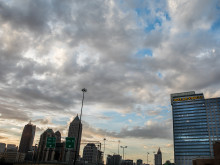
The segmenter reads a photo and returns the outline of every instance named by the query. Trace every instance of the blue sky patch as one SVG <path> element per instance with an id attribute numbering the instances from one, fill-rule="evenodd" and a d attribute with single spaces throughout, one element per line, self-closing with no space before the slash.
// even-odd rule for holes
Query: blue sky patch
<path id="1" fill-rule="evenodd" d="M 157 74 L 159 78 L 163 78 L 163 76 L 161 72 L 157 72 Z"/>
<path id="2" fill-rule="evenodd" d="M 152 57 L 153 55 L 153 53 L 151 49 L 141 49 L 134 55 L 137 57 L 142 58 L 146 56 L 148 56 Z"/>
<path id="3" fill-rule="evenodd" d="M 211 27 L 211 30 L 215 30 L 213 31 L 218 30 L 220 29 L 220 28 L 220 18 L 214 22 Z"/>

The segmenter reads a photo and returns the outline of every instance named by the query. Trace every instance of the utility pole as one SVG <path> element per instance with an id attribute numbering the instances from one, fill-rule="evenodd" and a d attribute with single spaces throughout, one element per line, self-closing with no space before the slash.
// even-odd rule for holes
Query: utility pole
<path id="1" fill-rule="evenodd" d="M 147 152 L 147 165 L 148 163 L 148 158 L 149 152 Z"/>
<path id="2" fill-rule="evenodd" d="M 119 154 L 119 150 L 120 140 L 118 140 L 118 156 Z"/>
<path id="3" fill-rule="evenodd" d="M 76 165 L 76 160 L 78 156 L 77 153 L 77 151 L 79 147 L 78 144 L 79 146 L 78 142 L 79 144 L 79 136 L 81 128 L 81 121 L 82 113 L 84 98 L 84 93 L 87 92 L 87 89 L 85 88 L 82 89 L 83 94 L 82 103 L 80 116 L 80 120 L 78 130 L 77 140 L 75 154 L 74 161 L 74 165 Z"/>

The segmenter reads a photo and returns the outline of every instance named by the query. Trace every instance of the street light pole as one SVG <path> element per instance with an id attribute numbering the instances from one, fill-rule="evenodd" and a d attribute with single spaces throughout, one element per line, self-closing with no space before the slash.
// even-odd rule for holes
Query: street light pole
<path id="1" fill-rule="evenodd" d="M 118 140 L 118 156 L 119 154 L 119 150 L 120 140 Z"/>
<path id="2" fill-rule="evenodd" d="M 128 147 L 126 146 L 121 146 L 119 147 L 123 148 L 123 161 L 124 159 L 124 149 Z"/>
<path id="3" fill-rule="evenodd" d="M 82 89 L 83 94 L 82 103 L 80 116 L 80 120 L 78 128 L 77 142 L 76 147 L 74 161 L 74 165 L 76 165 L 76 161 L 78 154 L 77 156 L 77 152 L 79 145 L 78 147 L 79 143 L 78 145 L 79 141 L 79 136 L 81 128 L 81 121 L 82 113 L 84 98 L 84 93 L 87 92 L 87 89 L 85 88 Z"/>
<path id="4" fill-rule="evenodd" d="M 147 165 L 148 163 L 148 158 L 149 152 L 147 152 Z"/>

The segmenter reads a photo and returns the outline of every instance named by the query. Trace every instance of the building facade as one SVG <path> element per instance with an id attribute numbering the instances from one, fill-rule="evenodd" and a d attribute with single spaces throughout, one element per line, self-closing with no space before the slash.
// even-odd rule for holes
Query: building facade
<path id="1" fill-rule="evenodd" d="M 6 151 L 9 152 L 17 152 L 18 148 L 15 144 L 7 144 L 7 148 Z"/>
<path id="2" fill-rule="evenodd" d="M 122 157 L 119 155 L 109 155 L 107 156 L 106 165 L 121 165 L 122 161 Z"/>
<path id="3" fill-rule="evenodd" d="M 51 149 L 50 147 L 50 149 L 46 147 L 47 138 L 50 137 L 55 137 L 55 134 L 53 130 L 52 129 L 48 129 L 42 133 L 40 137 L 40 140 L 38 145 L 37 156 L 37 161 L 40 162 L 45 162 L 54 160 L 55 149 Z"/>
<path id="4" fill-rule="evenodd" d="M 187 92 L 171 94 L 171 100 L 173 119 L 174 155 L 175 163 L 179 165 L 192 165 L 192 160 L 200 158 L 208 158 L 213 157 L 213 143 L 218 140 L 219 140 L 220 136 L 220 111 L 219 107 L 220 103 L 220 98 L 213 98 L 205 99 L 203 93 L 196 94 L 193 90 L 192 92 Z"/>
<path id="5" fill-rule="evenodd" d="M 24 128 L 22 134 L 19 147 L 19 152 L 23 153 L 27 153 L 27 152 L 32 150 L 32 147 L 34 139 L 36 127 L 35 125 L 31 124 L 31 122 L 29 122 Z"/>
<path id="6" fill-rule="evenodd" d="M 96 164 L 98 159 L 97 160 L 98 156 L 98 150 L 94 143 L 89 143 L 84 147 L 83 152 L 83 159 L 85 162 L 92 163 Z"/>
<path id="7" fill-rule="evenodd" d="M 6 150 L 6 144 L 4 143 L 0 143 L 0 153 L 4 153 Z"/>
<path id="8" fill-rule="evenodd" d="M 159 148 L 157 152 L 158 153 L 154 155 L 155 163 L 155 165 L 162 165 L 162 154 L 160 148 Z"/>
<path id="9" fill-rule="evenodd" d="M 75 143 L 76 141 L 74 148 L 74 149 L 68 151 L 66 159 L 66 161 L 73 161 L 75 157 L 75 151 L 78 159 L 79 157 L 80 145 L 81 141 L 82 129 L 82 124 L 78 116 L 78 114 L 71 123 L 70 122 L 68 133 L 68 137 L 74 137 L 75 139 Z M 77 142 L 78 132 L 79 134 L 78 145 L 76 144 Z"/>

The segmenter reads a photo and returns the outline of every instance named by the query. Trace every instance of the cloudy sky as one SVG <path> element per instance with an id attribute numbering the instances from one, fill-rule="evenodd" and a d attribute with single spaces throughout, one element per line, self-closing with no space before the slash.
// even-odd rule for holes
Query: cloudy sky
<path id="1" fill-rule="evenodd" d="M 85 95 L 83 114 L 83 140 L 97 140 L 103 142 L 103 138 L 107 138 L 105 154 L 118 153 L 118 140 L 122 141 L 119 145 L 128 146 L 125 151 L 127 159 L 142 159 L 147 162 L 147 152 L 149 152 L 149 159 L 153 164 L 153 153 L 160 147 L 163 154 L 163 160 L 173 159 L 172 120 L 172 113 L 170 103 L 170 93 L 189 91 L 203 92 L 206 98 L 220 96 L 220 0 L 214 0 L 109 0 L 0 0 L 0 142 L 19 144 L 22 131 L 25 124 L 30 120 L 37 126 L 35 144 L 39 141 L 40 134 L 47 128 L 51 128 L 55 131 L 60 130 L 64 138 L 67 134 L 68 126 L 70 122 L 80 111 L 82 95 L 81 89 L 85 87 L 88 91 Z"/>

